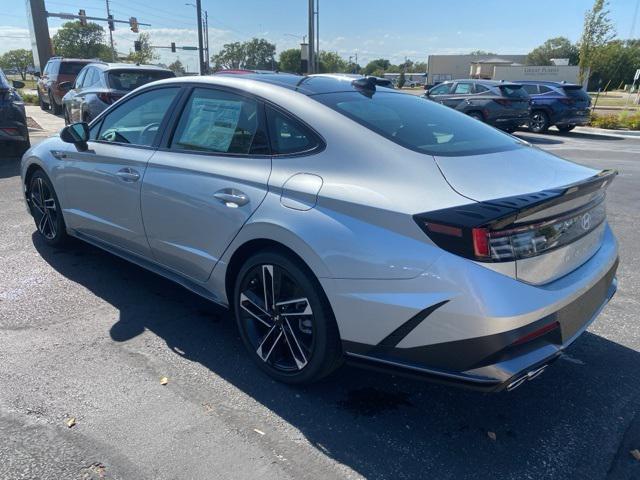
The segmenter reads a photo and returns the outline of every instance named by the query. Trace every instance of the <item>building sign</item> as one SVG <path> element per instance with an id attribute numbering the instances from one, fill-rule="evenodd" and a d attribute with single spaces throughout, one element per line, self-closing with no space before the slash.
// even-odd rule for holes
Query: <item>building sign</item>
<path id="1" fill-rule="evenodd" d="M 504 80 L 509 81 L 528 80 L 549 81 L 573 83 L 579 83 L 579 66 L 494 66 L 493 80 Z"/>

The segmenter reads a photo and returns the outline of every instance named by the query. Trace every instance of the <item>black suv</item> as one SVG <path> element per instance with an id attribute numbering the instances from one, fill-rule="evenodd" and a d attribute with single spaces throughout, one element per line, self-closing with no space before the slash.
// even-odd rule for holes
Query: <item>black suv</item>
<path id="1" fill-rule="evenodd" d="M 536 133 L 543 133 L 554 124 L 560 132 L 567 132 L 571 130 L 577 125 L 584 125 L 589 123 L 590 117 L 590 109 L 591 100 L 589 96 L 580 85 L 560 82 L 538 81 L 521 81 L 522 86 L 532 98 L 532 106 L 531 119 L 529 125 L 530 130 Z"/>
<path id="2" fill-rule="evenodd" d="M 530 100 L 529 96 L 520 84 L 497 81 L 469 79 L 471 80 L 454 80 L 441 83 L 428 90 L 425 95 L 429 99 L 448 106 L 501 129 L 511 132 L 517 128 L 528 123 L 530 115 Z"/>
<path id="3" fill-rule="evenodd" d="M 15 149 L 15 153 L 21 155 L 30 147 L 29 136 L 24 103 L 22 99 L 15 88 L 24 88 L 24 82 L 15 81 L 11 83 L 0 69 L 0 143 L 7 143 Z M 1 151 L 5 150 L 0 148 Z"/>

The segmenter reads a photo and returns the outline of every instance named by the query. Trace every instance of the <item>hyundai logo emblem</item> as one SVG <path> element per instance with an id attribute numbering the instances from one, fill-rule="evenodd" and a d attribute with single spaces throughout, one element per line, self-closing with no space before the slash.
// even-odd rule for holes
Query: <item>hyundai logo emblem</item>
<path id="1" fill-rule="evenodd" d="M 591 225 L 591 217 L 590 213 L 586 213 L 582 216 L 581 220 L 581 224 L 584 231 L 589 230 Z"/>

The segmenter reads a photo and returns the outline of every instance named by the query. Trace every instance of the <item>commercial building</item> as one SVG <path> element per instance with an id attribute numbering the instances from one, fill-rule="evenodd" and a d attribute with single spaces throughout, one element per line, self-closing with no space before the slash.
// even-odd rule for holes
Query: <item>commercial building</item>
<path id="1" fill-rule="evenodd" d="M 495 54 L 491 55 L 428 55 L 428 75 L 427 80 L 428 84 L 434 84 L 449 80 L 464 78 L 470 78 L 472 75 L 472 67 L 475 67 L 474 72 L 484 75 L 497 64 L 502 65 L 520 64 L 521 65 L 525 63 L 526 55 Z M 490 60 L 493 62 L 485 63 L 480 63 Z M 485 78 L 479 76 L 476 78 Z"/>

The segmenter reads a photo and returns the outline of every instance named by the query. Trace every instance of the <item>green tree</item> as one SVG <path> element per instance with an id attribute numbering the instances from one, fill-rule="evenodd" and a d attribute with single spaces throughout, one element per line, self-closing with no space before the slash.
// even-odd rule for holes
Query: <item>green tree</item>
<path id="1" fill-rule="evenodd" d="M 321 51 L 319 57 L 319 67 L 320 73 L 344 73 L 348 71 L 348 63 L 336 52 L 325 51 Z"/>
<path id="2" fill-rule="evenodd" d="M 186 70 L 183 64 L 179 58 L 177 58 L 173 63 L 169 64 L 167 68 L 176 74 L 176 76 L 182 76 L 186 74 Z"/>
<path id="3" fill-rule="evenodd" d="M 150 39 L 150 35 L 145 32 L 139 34 L 136 41 L 140 42 L 140 51 L 130 51 L 129 55 L 126 58 L 126 60 L 133 63 L 146 64 L 151 63 L 159 58 L 159 57 L 151 46 Z"/>
<path id="4" fill-rule="evenodd" d="M 17 49 L 15 50 L 11 50 L 0 56 L 0 66 L 4 69 L 17 69 L 23 81 L 25 80 L 28 69 L 34 64 L 31 50 L 21 49 Z"/>
<path id="5" fill-rule="evenodd" d="M 493 52 L 490 52 L 482 50 L 476 50 L 471 52 L 470 51 L 469 55 L 478 56 L 496 56 L 497 54 Z"/>
<path id="6" fill-rule="evenodd" d="M 401 71 L 399 76 L 398 79 L 397 88 L 401 89 L 402 88 L 403 88 L 406 82 L 406 79 L 404 70 L 402 71 Z"/>
<path id="7" fill-rule="evenodd" d="M 600 87 L 604 89 L 615 89 L 624 84 L 632 84 L 634 74 L 640 63 L 640 44 L 634 41 L 629 41 L 613 40 L 604 45 L 594 48 L 591 54 L 591 61 L 590 66 L 591 70 L 590 77 L 589 88 L 596 89 Z"/>
<path id="8" fill-rule="evenodd" d="M 254 38 L 245 42 L 235 42 L 223 45 L 223 47 L 217 54 L 213 55 L 211 59 L 216 70 L 223 69 L 277 69 L 277 64 L 275 57 L 276 46 L 265 39 Z"/>
<path id="9" fill-rule="evenodd" d="M 579 74 L 580 82 L 584 81 L 587 71 L 591 65 L 594 50 L 603 46 L 615 36 L 615 30 L 609 18 L 608 4 L 608 0 L 595 0 L 593 8 L 585 13 L 583 32 L 580 40 L 579 61 L 580 72 Z"/>
<path id="10" fill-rule="evenodd" d="M 301 73 L 301 52 L 300 48 L 293 48 L 282 51 L 279 56 L 279 69 L 284 72 L 297 73 Z"/>
<path id="11" fill-rule="evenodd" d="M 388 70 L 391 65 L 390 61 L 387 59 L 376 59 L 369 62 L 364 68 L 363 73 L 366 75 L 371 75 L 376 73 L 374 72 L 380 72 L 384 73 L 384 71 Z"/>
<path id="12" fill-rule="evenodd" d="M 91 22 L 84 26 L 78 21 L 73 21 L 64 23 L 53 37 L 52 42 L 54 49 L 56 55 L 79 58 L 98 58 L 104 60 L 111 60 L 112 56 L 111 49 L 104 43 L 104 31 L 103 27 L 95 23 Z"/>
<path id="13" fill-rule="evenodd" d="M 551 58 L 568 58 L 570 66 L 578 64 L 579 52 L 578 47 L 565 37 L 556 37 L 547 40 L 541 45 L 532 50 L 527 56 L 526 61 L 526 65 L 552 65 Z"/>
<path id="14" fill-rule="evenodd" d="M 425 62 L 416 62 L 415 64 L 414 62 L 410 70 L 407 71 L 410 73 L 426 73 L 427 71 L 427 63 Z"/>

